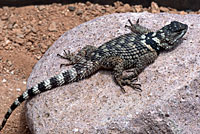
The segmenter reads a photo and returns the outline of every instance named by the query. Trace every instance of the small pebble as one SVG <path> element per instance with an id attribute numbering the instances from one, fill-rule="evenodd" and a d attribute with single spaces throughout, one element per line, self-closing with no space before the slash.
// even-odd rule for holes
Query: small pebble
<path id="1" fill-rule="evenodd" d="M 74 11 L 76 8 L 74 6 L 70 6 L 68 7 L 69 11 Z"/>
<path id="2" fill-rule="evenodd" d="M 56 22 L 53 21 L 50 25 L 48 29 L 50 32 L 56 32 L 57 30 L 57 26 Z"/>
<path id="3" fill-rule="evenodd" d="M 2 80 L 3 84 L 4 83 L 8 81 L 5 79 Z"/>
<path id="4" fill-rule="evenodd" d="M 9 73 L 13 75 L 14 74 L 14 70 Z"/>
<path id="5" fill-rule="evenodd" d="M 73 131 L 74 132 L 78 132 L 80 130 L 78 128 L 74 128 Z"/>
<path id="6" fill-rule="evenodd" d="M 23 81 L 23 84 L 26 84 L 26 81 Z"/>
<path id="7" fill-rule="evenodd" d="M 21 91 L 21 89 L 19 88 L 17 88 L 16 91 Z"/>
<path id="8" fill-rule="evenodd" d="M 78 15 L 82 15 L 83 13 L 83 11 L 81 10 L 79 10 L 75 13 Z"/>

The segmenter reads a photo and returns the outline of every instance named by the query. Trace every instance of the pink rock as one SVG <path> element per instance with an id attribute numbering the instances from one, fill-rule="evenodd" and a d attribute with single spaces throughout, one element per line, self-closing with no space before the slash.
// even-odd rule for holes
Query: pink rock
<path id="1" fill-rule="evenodd" d="M 45 134 L 88 133 L 100 133 L 104 134 L 113 133 L 178 133 L 197 134 L 200 130 L 200 85 L 200 37 L 200 19 L 199 15 L 179 15 L 163 13 L 161 14 L 153 14 L 145 12 L 143 13 L 128 13 L 114 14 L 100 17 L 80 25 L 62 35 L 48 50 L 41 59 L 35 66 L 28 80 L 28 88 L 43 80 L 55 75 L 68 67 L 60 68 L 60 64 L 68 62 L 56 56 L 59 53 L 63 53 L 63 50 L 69 50 L 74 53 L 86 45 L 90 45 L 99 46 L 109 40 L 122 34 L 131 32 L 124 27 L 128 22 L 128 18 L 134 22 L 139 18 L 140 24 L 154 30 L 159 29 L 174 20 L 187 24 L 189 28 L 182 43 L 174 50 L 167 53 L 160 54 L 157 60 L 151 65 L 146 68 L 139 76 L 139 81 L 142 85 L 143 92 L 138 92 L 133 90 L 128 87 L 125 88 L 127 93 L 123 94 L 120 89 L 115 83 L 111 74 L 109 71 L 100 71 L 87 79 L 54 89 L 41 94 L 31 99 L 26 103 L 27 113 L 27 122 L 33 134 Z"/>

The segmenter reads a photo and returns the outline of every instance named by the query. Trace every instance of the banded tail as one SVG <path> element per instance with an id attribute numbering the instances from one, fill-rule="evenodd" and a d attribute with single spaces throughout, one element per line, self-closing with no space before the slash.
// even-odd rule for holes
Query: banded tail
<path id="1" fill-rule="evenodd" d="M 35 96 L 41 93 L 55 88 L 66 84 L 81 80 L 88 76 L 89 76 L 95 72 L 99 69 L 98 66 L 91 61 L 86 61 L 83 63 L 79 63 L 75 64 L 72 68 L 66 71 L 64 71 L 57 75 L 41 82 L 37 84 L 29 89 L 28 89 L 21 95 L 15 100 L 8 110 L 4 117 L 4 118 L 0 127 L 0 131 L 2 130 L 6 123 L 8 119 L 12 113 L 20 104 L 26 100 Z"/>

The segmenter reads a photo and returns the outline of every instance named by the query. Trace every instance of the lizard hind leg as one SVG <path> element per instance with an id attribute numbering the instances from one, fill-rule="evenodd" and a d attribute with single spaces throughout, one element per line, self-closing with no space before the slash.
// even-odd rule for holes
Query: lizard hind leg
<path id="1" fill-rule="evenodd" d="M 125 91 L 123 86 L 128 86 L 137 91 L 142 91 L 141 88 L 141 84 L 135 82 L 138 80 L 137 74 L 136 76 L 135 73 L 133 73 L 129 75 L 123 75 L 123 70 L 121 66 L 121 64 L 120 66 L 119 64 L 115 66 L 114 71 L 114 76 L 117 82 L 121 88 L 122 92 L 125 93 Z"/>
<path id="2" fill-rule="evenodd" d="M 128 86 L 137 91 L 142 91 L 141 86 L 141 84 L 139 83 L 137 83 L 138 77 L 138 73 L 136 69 L 133 69 L 131 70 L 126 71 L 128 70 L 124 71 L 127 72 L 133 72 L 130 74 L 126 74 L 122 76 L 123 82 L 122 83 L 125 87 L 125 85 Z"/>
<path id="3" fill-rule="evenodd" d="M 135 74 L 127 75 L 123 75 L 124 68 L 123 59 L 122 59 L 119 57 L 110 57 L 112 58 L 108 58 L 103 65 L 104 68 L 113 68 L 113 73 L 115 80 L 118 86 L 119 85 L 120 87 L 122 92 L 125 93 L 126 91 L 125 92 L 124 86 L 129 86 L 133 89 L 139 91 L 141 91 L 141 85 L 135 82 L 137 80 L 137 76 Z"/>
<path id="4" fill-rule="evenodd" d="M 56 55 L 63 59 L 66 59 L 70 62 L 68 63 L 59 65 L 61 66 L 59 67 L 73 65 L 79 62 L 84 58 L 86 58 L 90 56 L 93 51 L 97 49 L 95 46 L 86 45 L 85 47 L 80 50 L 79 50 L 77 54 L 73 53 L 72 54 L 69 50 L 67 53 L 64 49 L 64 53 L 63 55 L 59 54 Z"/>

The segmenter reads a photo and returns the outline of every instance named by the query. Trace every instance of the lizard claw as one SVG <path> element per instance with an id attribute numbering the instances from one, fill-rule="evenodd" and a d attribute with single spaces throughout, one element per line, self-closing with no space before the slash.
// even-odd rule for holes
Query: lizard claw
<path id="1" fill-rule="evenodd" d="M 71 58 L 70 58 L 72 55 L 68 49 L 68 51 L 67 53 L 64 49 L 64 55 L 58 54 L 56 55 L 63 59 L 66 59 L 70 61 L 69 63 L 65 64 L 60 64 L 60 68 L 63 66 L 68 66 L 74 64 L 71 62 Z"/>
<path id="2" fill-rule="evenodd" d="M 142 91 L 141 86 L 141 84 L 137 83 L 134 82 L 137 80 L 137 77 L 130 80 L 130 79 L 123 80 L 122 85 L 124 86 L 128 86 L 137 91 L 141 91 L 140 92 Z"/>
<path id="3" fill-rule="evenodd" d="M 137 30 L 136 30 L 139 25 L 139 20 L 138 18 L 135 24 L 134 25 L 130 19 L 128 19 L 128 23 L 129 21 L 130 25 L 125 25 L 125 28 L 127 28 L 131 30 L 132 32 L 136 32 L 137 34 Z"/>
<path id="4" fill-rule="evenodd" d="M 67 64 L 60 64 L 60 68 L 64 66 L 69 66 L 73 64 L 69 63 Z"/>
<path id="5" fill-rule="evenodd" d="M 56 55 L 63 59 L 71 60 L 70 59 L 70 58 L 72 55 L 69 50 L 67 53 L 64 49 L 64 55 L 58 54 Z"/>
<path id="6" fill-rule="evenodd" d="M 136 22 L 136 24 L 139 24 L 139 17 Z"/>

